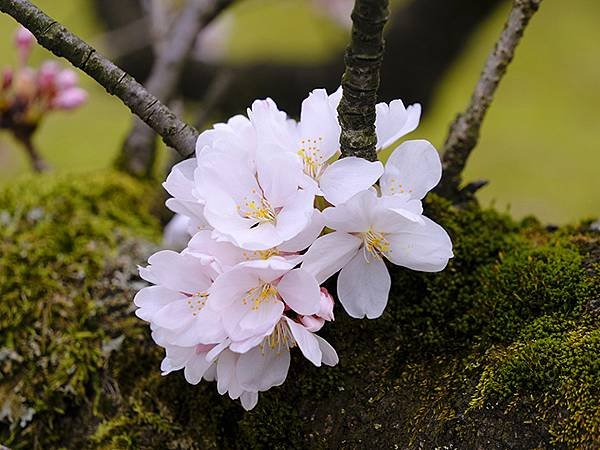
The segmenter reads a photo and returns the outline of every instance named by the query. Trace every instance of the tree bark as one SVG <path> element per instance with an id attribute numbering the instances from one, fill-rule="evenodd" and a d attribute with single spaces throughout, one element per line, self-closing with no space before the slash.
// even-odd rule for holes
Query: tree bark
<path id="1" fill-rule="evenodd" d="M 178 90 L 178 85 L 184 66 L 201 30 L 231 4 L 234 0 L 219 0 L 213 1 L 189 0 L 181 12 L 165 45 L 155 46 L 162 49 L 154 62 L 152 70 L 148 80 L 144 83 L 148 91 L 153 94 L 162 102 L 168 104 Z M 152 173 L 156 156 L 156 136 L 152 129 L 143 121 L 136 117 L 133 121 L 132 129 L 123 144 L 122 149 L 116 164 L 117 168 L 138 177 L 149 177 Z"/>
<path id="2" fill-rule="evenodd" d="M 461 176 L 469 156 L 477 143 L 485 115 L 490 106 L 497 88 L 508 67 L 514 56 L 516 48 L 531 18 L 538 9 L 542 0 L 514 0 L 512 8 L 503 30 L 492 52 L 489 56 L 471 97 L 470 102 L 465 112 L 458 115 L 452 124 L 444 145 L 443 156 L 443 177 L 436 190 L 440 195 L 455 201 L 460 200 L 460 187 L 462 180 Z"/>
<path id="3" fill-rule="evenodd" d="M 346 69 L 342 78 L 343 94 L 338 109 L 341 131 L 340 142 L 342 157 L 351 156 L 361 157 L 370 161 L 377 161 L 376 147 L 377 139 L 375 131 L 375 125 L 377 94 L 380 81 L 380 71 L 384 48 L 383 29 L 389 17 L 389 0 L 356 0 L 352 16 L 353 24 L 351 41 L 346 51 L 345 58 Z"/>

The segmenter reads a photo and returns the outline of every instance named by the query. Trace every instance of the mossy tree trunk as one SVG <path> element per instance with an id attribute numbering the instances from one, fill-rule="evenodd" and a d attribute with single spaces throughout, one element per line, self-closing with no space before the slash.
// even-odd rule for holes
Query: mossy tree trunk
<path id="1" fill-rule="evenodd" d="M 450 230 L 457 254 L 443 273 L 423 274 L 393 267 L 391 301 L 381 320 L 351 320 L 338 307 L 337 318 L 324 336 L 338 349 L 341 363 L 335 368 L 317 369 L 302 358 L 294 358 L 286 384 L 262 394 L 256 409 L 245 413 L 238 403 L 217 394 L 213 383 L 187 384 L 181 373 L 160 376 L 161 350 L 150 341 L 148 327 L 132 314 L 132 296 L 140 285 L 134 269 L 153 250 L 159 227 L 138 199 L 149 194 L 148 188 L 123 176 L 107 174 L 92 177 L 28 180 L 0 193 L 0 402 L 4 416 L 0 425 L 0 442 L 14 449 L 46 448 L 143 449 L 266 448 L 432 448 L 491 449 L 572 448 L 593 449 L 598 442 L 600 378 L 597 366 L 600 338 L 598 323 L 600 236 L 585 224 L 548 232 L 532 218 L 518 224 L 500 214 L 473 206 L 460 210 L 435 197 L 427 203 L 427 213 Z"/>

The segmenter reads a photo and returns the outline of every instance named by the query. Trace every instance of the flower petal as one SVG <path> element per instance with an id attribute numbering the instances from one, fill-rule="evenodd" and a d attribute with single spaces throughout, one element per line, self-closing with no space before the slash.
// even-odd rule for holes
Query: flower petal
<path id="1" fill-rule="evenodd" d="M 405 142 L 395 149 L 387 161 L 384 174 L 380 182 L 382 193 L 388 195 L 407 193 L 414 199 L 421 199 L 435 186 L 439 183 L 442 173 L 442 168 L 438 151 L 426 140 L 413 140 Z"/>
<path id="2" fill-rule="evenodd" d="M 276 248 L 283 252 L 297 252 L 305 249 L 308 247 L 317 239 L 324 227 L 324 224 L 321 212 L 317 209 L 314 209 L 312 217 L 308 225 L 297 235 L 291 239 L 284 242 Z"/>
<path id="3" fill-rule="evenodd" d="M 314 334 L 309 331 L 303 326 L 295 322 L 288 318 L 286 318 L 287 323 L 294 338 L 304 356 L 317 367 L 321 367 L 322 354 L 319 343 Z"/>
<path id="4" fill-rule="evenodd" d="M 240 397 L 240 400 L 243 407 L 246 411 L 252 410 L 256 405 L 258 401 L 258 393 L 256 392 L 243 392 Z"/>
<path id="5" fill-rule="evenodd" d="M 290 354 L 288 350 L 271 349 L 269 345 L 265 344 L 255 347 L 246 353 L 240 355 L 237 364 L 236 373 L 241 386 L 245 391 L 256 392 L 265 391 L 274 386 L 279 386 L 284 382 L 288 372 L 290 363 Z"/>
<path id="6" fill-rule="evenodd" d="M 326 200 L 333 205 L 337 205 L 345 202 L 353 196 L 361 191 L 367 190 L 377 181 L 384 171 L 383 165 L 379 161 L 373 162 L 368 161 L 362 158 L 354 157 L 346 157 L 336 161 L 325 170 L 319 181 L 320 188 L 323 193 Z"/>
<path id="7" fill-rule="evenodd" d="M 194 356 L 191 358 L 189 360 L 185 366 L 184 373 L 185 378 L 187 382 L 194 385 L 199 383 L 205 373 L 212 364 L 212 362 L 207 362 L 205 357 L 206 355 L 205 351 L 199 354 L 195 352 Z"/>
<path id="8" fill-rule="evenodd" d="M 153 317 L 160 309 L 174 301 L 185 298 L 185 296 L 179 293 L 161 286 L 150 286 L 142 289 L 134 296 L 134 304 L 139 308 L 134 312 L 139 318 L 148 322 L 152 321 Z"/>
<path id="9" fill-rule="evenodd" d="M 371 257 L 367 262 L 366 255 L 360 252 L 341 270 L 338 278 L 337 287 L 339 299 L 347 312 L 351 317 L 358 318 L 366 317 L 372 319 L 381 316 L 387 304 L 391 282 L 390 276 L 383 260 L 379 257 Z"/>
<path id="10" fill-rule="evenodd" d="M 305 270 L 310 274 L 314 276 L 318 283 L 322 283 L 338 271 L 348 263 L 357 252 L 362 243 L 361 239 L 348 233 L 338 232 L 333 232 L 319 238 L 313 243 L 304 256 L 301 268 Z"/>
<path id="11" fill-rule="evenodd" d="M 276 288 L 286 304 L 296 312 L 302 315 L 309 315 L 316 314 L 320 308 L 320 301 L 321 297 L 319 285 L 314 277 L 305 270 L 301 269 L 294 269 L 284 275 L 278 284 Z"/>
<path id="12" fill-rule="evenodd" d="M 418 104 L 410 105 L 407 109 L 401 100 L 397 99 L 392 101 L 389 105 L 382 103 L 376 104 L 376 121 L 377 149 L 382 149 L 392 144 L 398 139 L 416 129 L 419 123 L 421 112 L 421 106 Z"/>
<path id="13" fill-rule="evenodd" d="M 407 223 L 400 232 L 387 234 L 386 238 L 390 244 L 390 251 L 386 252 L 386 256 L 392 263 L 415 270 L 430 272 L 435 272 L 443 270 L 452 256 L 452 243 L 446 231 L 439 225 L 423 215 L 424 224 Z"/>
<path id="14" fill-rule="evenodd" d="M 329 366 L 334 366 L 338 364 L 339 358 L 334 348 L 324 339 L 317 335 L 313 335 L 317 340 L 319 344 L 320 349 L 322 353 L 322 363 Z"/>

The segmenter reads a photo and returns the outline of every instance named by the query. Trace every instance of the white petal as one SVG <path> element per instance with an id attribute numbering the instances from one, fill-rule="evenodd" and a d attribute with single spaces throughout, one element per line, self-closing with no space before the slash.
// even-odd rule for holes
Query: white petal
<path id="1" fill-rule="evenodd" d="M 303 326 L 295 322 L 288 318 L 286 318 L 287 323 L 294 338 L 304 356 L 317 367 L 321 367 L 322 354 L 319 343 L 314 334 L 309 331 Z"/>
<path id="2" fill-rule="evenodd" d="M 236 376 L 236 366 L 238 358 L 235 353 L 228 351 L 223 351 L 219 356 L 217 363 L 217 391 L 222 395 L 228 391 Z"/>
<path id="3" fill-rule="evenodd" d="M 170 330 L 178 330 L 189 325 L 193 321 L 194 317 L 185 299 L 183 299 L 169 303 L 154 314 L 153 319 L 153 323 L 160 327 Z"/>
<path id="4" fill-rule="evenodd" d="M 176 250 L 181 250 L 185 248 L 191 237 L 188 231 L 190 223 L 190 218 L 180 214 L 176 214 L 166 225 L 163 232 L 163 239 L 162 243 L 165 248 Z"/>
<path id="5" fill-rule="evenodd" d="M 318 237 L 323 229 L 324 223 L 321 212 L 317 209 L 314 209 L 312 217 L 308 225 L 297 235 L 291 239 L 284 242 L 276 248 L 283 252 L 297 252 L 305 249 L 311 245 Z"/>
<path id="6" fill-rule="evenodd" d="M 241 302 L 243 295 L 258 284 L 258 276 L 252 271 L 246 270 L 242 267 L 238 267 L 222 274 L 215 280 L 210 289 L 208 300 L 208 305 L 215 310 L 219 311 L 228 307 L 237 301 Z"/>
<path id="7" fill-rule="evenodd" d="M 335 154 L 339 148 L 340 128 L 337 118 L 337 110 L 333 108 L 329 97 L 324 89 L 316 89 L 310 93 L 308 97 L 302 102 L 301 119 L 299 124 L 301 144 L 307 152 L 315 156 L 323 162 L 325 162 Z"/>
<path id="8" fill-rule="evenodd" d="M 375 191 L 370 189 L 365 191 L 362 191 L 352 197 L 346 202 L 335 207 L 326 208 L 323 212 L 323 216 L 326 226 L 337 231 L 344 231 L 349 233 L 358 232 L 366 232 L 372 227 L 373 214 L 378 205 L 378 197 Z"/>
<path id="9" fill-rule="evenodd" d="M 181 200 L 198 201 L 198 200 L 192 193 L 194 186 L 194 172 L 197 166 L 197 162 L 196 158 L 192 158 L 183 161 L 173 166 L 163 185 L 166 191 L 172 196 Z"/>
<path id="10" fill-rule="evenodd" d="M 423 215 L 424 224 L 412 223 L 408 223 L 401 232 L 385 235 L 390 244 L 390 251 L 386 253 L 386 257 L 394 264 L 406 267 L 415 270 L 430 272 L 435 272 L 443 270 L 447 265 L 449 258 L 453 257 L 451 240 L 446 231 L 439 225 L 424 216 Z"/>
<path id="11" fill-rule="evenodd" d="M 403 136 L 416 129 L 419 123 L 421 112 L 421 106 L 418 104 L 411 105 L 406 109 L 400 99 L 391 101 L 389 105 L 382 103 L 376 104 L 376 121 L 377 149 L 385 148 L 390 145 Z"/>
<path id="12" fill-rule="evenodd" d="M 341 232 L 334 232 L 318 238 L 308 250 L 304 256 L 301 267 L 314 277 L 318 283 L 322 283 L 338 271 L 348 263 L 357 252 L 362 243 L 361 239 L 355 236 Z"/>
<path id="13" fill-rule="evenodd" d="M 268 98 L 264 100 L 257 100 L 253 102 L 251 109 L 248 110 L 248 115 L 256 131 L 258 147 L 267 144 L 274 144 L 279 145 L 282 149 L 293 148 L 295 143 L 288 122 L 286 113 L 278 109 L 276 104 L 272 99 Z"/>
<path id="14" fill-rule="evenodd" d="M 313 216 L 314 208 L 314 192 L 306 190 L 298 190 L 294 196 L 282 209 L 277 215 L 276 232 L 282 240 L 273 246 L 279 245 L 283 242 L 291 239 L 297 236 L 308 227 Z"/>
<path id="15" fill-rule="evenodd" d="M 134 302 L 138 309 L 134 313 L 141 319 L 150 322 L 155 314 L 155 313 L 168 304 L 179 299 L 185 298 L 185 296 L 179 293 L 161 286 L 151 286 L 142 289 L 135 295 Z"/>
<path id="16" fill-rule="evenodd" d="M 340 302 L 351 317 L 360 318 L 366 317 L 370 319 L 379 317 L 383 312 L 387 303 L 391 284 L 390 276 L 385 264 L 381 258 L 367 255 L 371 258 L 368 262 L 364 253 L 360 252 L 343 268 L 338 277 L 337 289 Z"/>
<path id="17" fill-rule="evenodd" d="M 391 195 L 401 193 L 407 193 L 414 199 L 421 199 L 435 186 L 439 183 L 442 172 L 442 168 L 439 155 L 435 148 L 426 140 L 413 140 L 405 142 L 395 149 L 387 161 L 384 174 L 381 180 L 381 187 L 383 195 Z"/>
<path id="18" fill-rule="evenodd" d="M 194 385 L 199 383 L 205 373 L 212 364 L 212 362 L 207 362 L 205 358 L 206 354 L 204 352 L 199 354 L 195 354 L 187 363 L 184 370 L 184 375 L 187 382 Z"/>
<path id="19" fill-rule="evenodd" d="M 154 278 L 162 285 L 175 291 L 185 292 L 190 294 L 205 291 L 209 288 L 212 282 L 209 276 L 209 269 L 200 259 L 196 258 L 191 255 L 183 254 L 168 250 L 164 250 L 156 253 L 150 257 L 148 261 L 151 266 L 147 268 L 152 272 Z"/>
<path id="20" fill-rule="evenodd" d="M 372 162 L 368 161 L 362 158 L 352 157 L 346 157 L 336 161 L 325 170 L 319 181 L 320 188 L 324 195 L 326 200 L 333 205 L 337 205 L 345 202 L 359 192 L 369 189 L 379 178 L 383 173 L 383 166 L 380 161 Z"/>
<path id="21" fill-rule="evenodd" d="M 300 315 L 309 315 L 316 314 L 320 308 L 320 299 L 321 297 L 319 285 L 314 277 L 305 270 L 301 269 L 294 269 L 283 276 L 277 287 L 279 293 L 287 305 Z"/>
<path id="22" fill-rule="evenodd" d="M 292 153 L 286 152 L 272 153 L 274 154 L 263 155 L 259 153 L 257 160 L 258 180 L 264 194 L 270 205 L 274 208 L 282 207 L 294 196 L 302 180 L 303 173 L 299 161 Z"/>
<path id="23" fill-rule="evenodd" d="M 256 392 L 243 392 L 240 397 L 240 400 L 243 407 L 246 411 L 252 410 L 256 405 L 258 401 L 258 393 Z"/>
<path id="24" fill-rule="evenodd" d="M 324 339 L 317 335 L 314 335 L 317 340 L 319 344 L 320 349 L 322 353 L 322 363 L 329 366 L 334 366 L 338 364 L 339 358 L 334 348 Z"/>
<path id="25" fill-rule="evenodd" d="M 195 234 L 191 239 L 187 247 L 187 251 L 194 255 L 209 255 L 219 262 L 223 269 L 232 267 L 241 262 L 247 259 L 243 254 L 247 253 L 230 242 L 213 240 L 211 231 L 204 230 Z"/>
<path id="26" fill-rule="evenodd" d="M 249 306 L 246 312 L 235 328 L 229 332 L 232 340 L 241 340 L 250 338 L 259 335 L 266 335 L 273 329 L 280 319 L 284 309 L 284 304 L 280 301 L 270 301 L 262 303 L 255 311 Z"/>
<path id="27" fill-rule="evenodd" d="M 288 372 L 290 363 L 290 353 L 286 350 L 271 349 L 268 344 L 266 344 L 254 348 L 246 353 L 240 355 L 237 363 L 236 372 L 240 384 L 244 390 L 252 392 L 258 392 L 265 391 L 274 386 L 279 386 L 284 382 Z"/>

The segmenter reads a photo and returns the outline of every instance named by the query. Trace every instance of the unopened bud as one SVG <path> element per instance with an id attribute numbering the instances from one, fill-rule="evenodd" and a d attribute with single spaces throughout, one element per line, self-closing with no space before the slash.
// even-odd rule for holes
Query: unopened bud
<path id="1" fill-rule="evenodd" d="M 19 70 L 14 76 L 14 90 L 17 96 L 23 99 L 30 100 L 36 96 L 37 86 L 36 87 L 35 73 L 31 68 L 26 67 Z"/>
<path id="2" fill-rule="evenodd" d="M 334 320 L 333 307 L 334 309 L 334 300 L 330 293 L 328 292 L 326 288 L 322 287 L 321 288 L 320 308 L 317 316 L 327 321 L 331 321 Z"/>
<path id="3" fill-rule="evenodd" d="M 69 69 L 62 69 L 56 76 L 55 81 L 56 85 L 59 90 L 65 90 L 76 86 L 77 84 L 78 78 L 77 74 L 73 71 Z"/>
<path id="4" fill-rule="evenodd" d="M 313 333 L 318 331 L 324 326 L 325 320 L 319 317 L 313 316 L 299 316 L 300 321 L 308 331 L 313 332 Z"/>
<path id="5" fill-rule="evenodd" d="M 80 88 L 72 88 L 59 92 L 56 97 L 52 100 L 51 105 L 52 109 L 72 110 L 82 105 L 86 101 L 88 96 L 87 92 Z"/>
<path id="6" fill-rule="evenodd" d="M 28 59 L 31 52 L 33 46 L 36 41 L 35 37 L 29 30 L 22 26 L 21 26 L 16 30 L 14 41 L 16 46 L 19 53 L 19 58 L 21 65 L 25 65 Z"/>
<path id="7" fill-rule="evenodd" d="M 41 92 L 49 95 L 56 90 L 56 79 L 60 71 L 58 64 L 53 61 L 45 61 L 41 66 L 38 72 L 38 79 L 37 77 L 38 86 Z"/>

